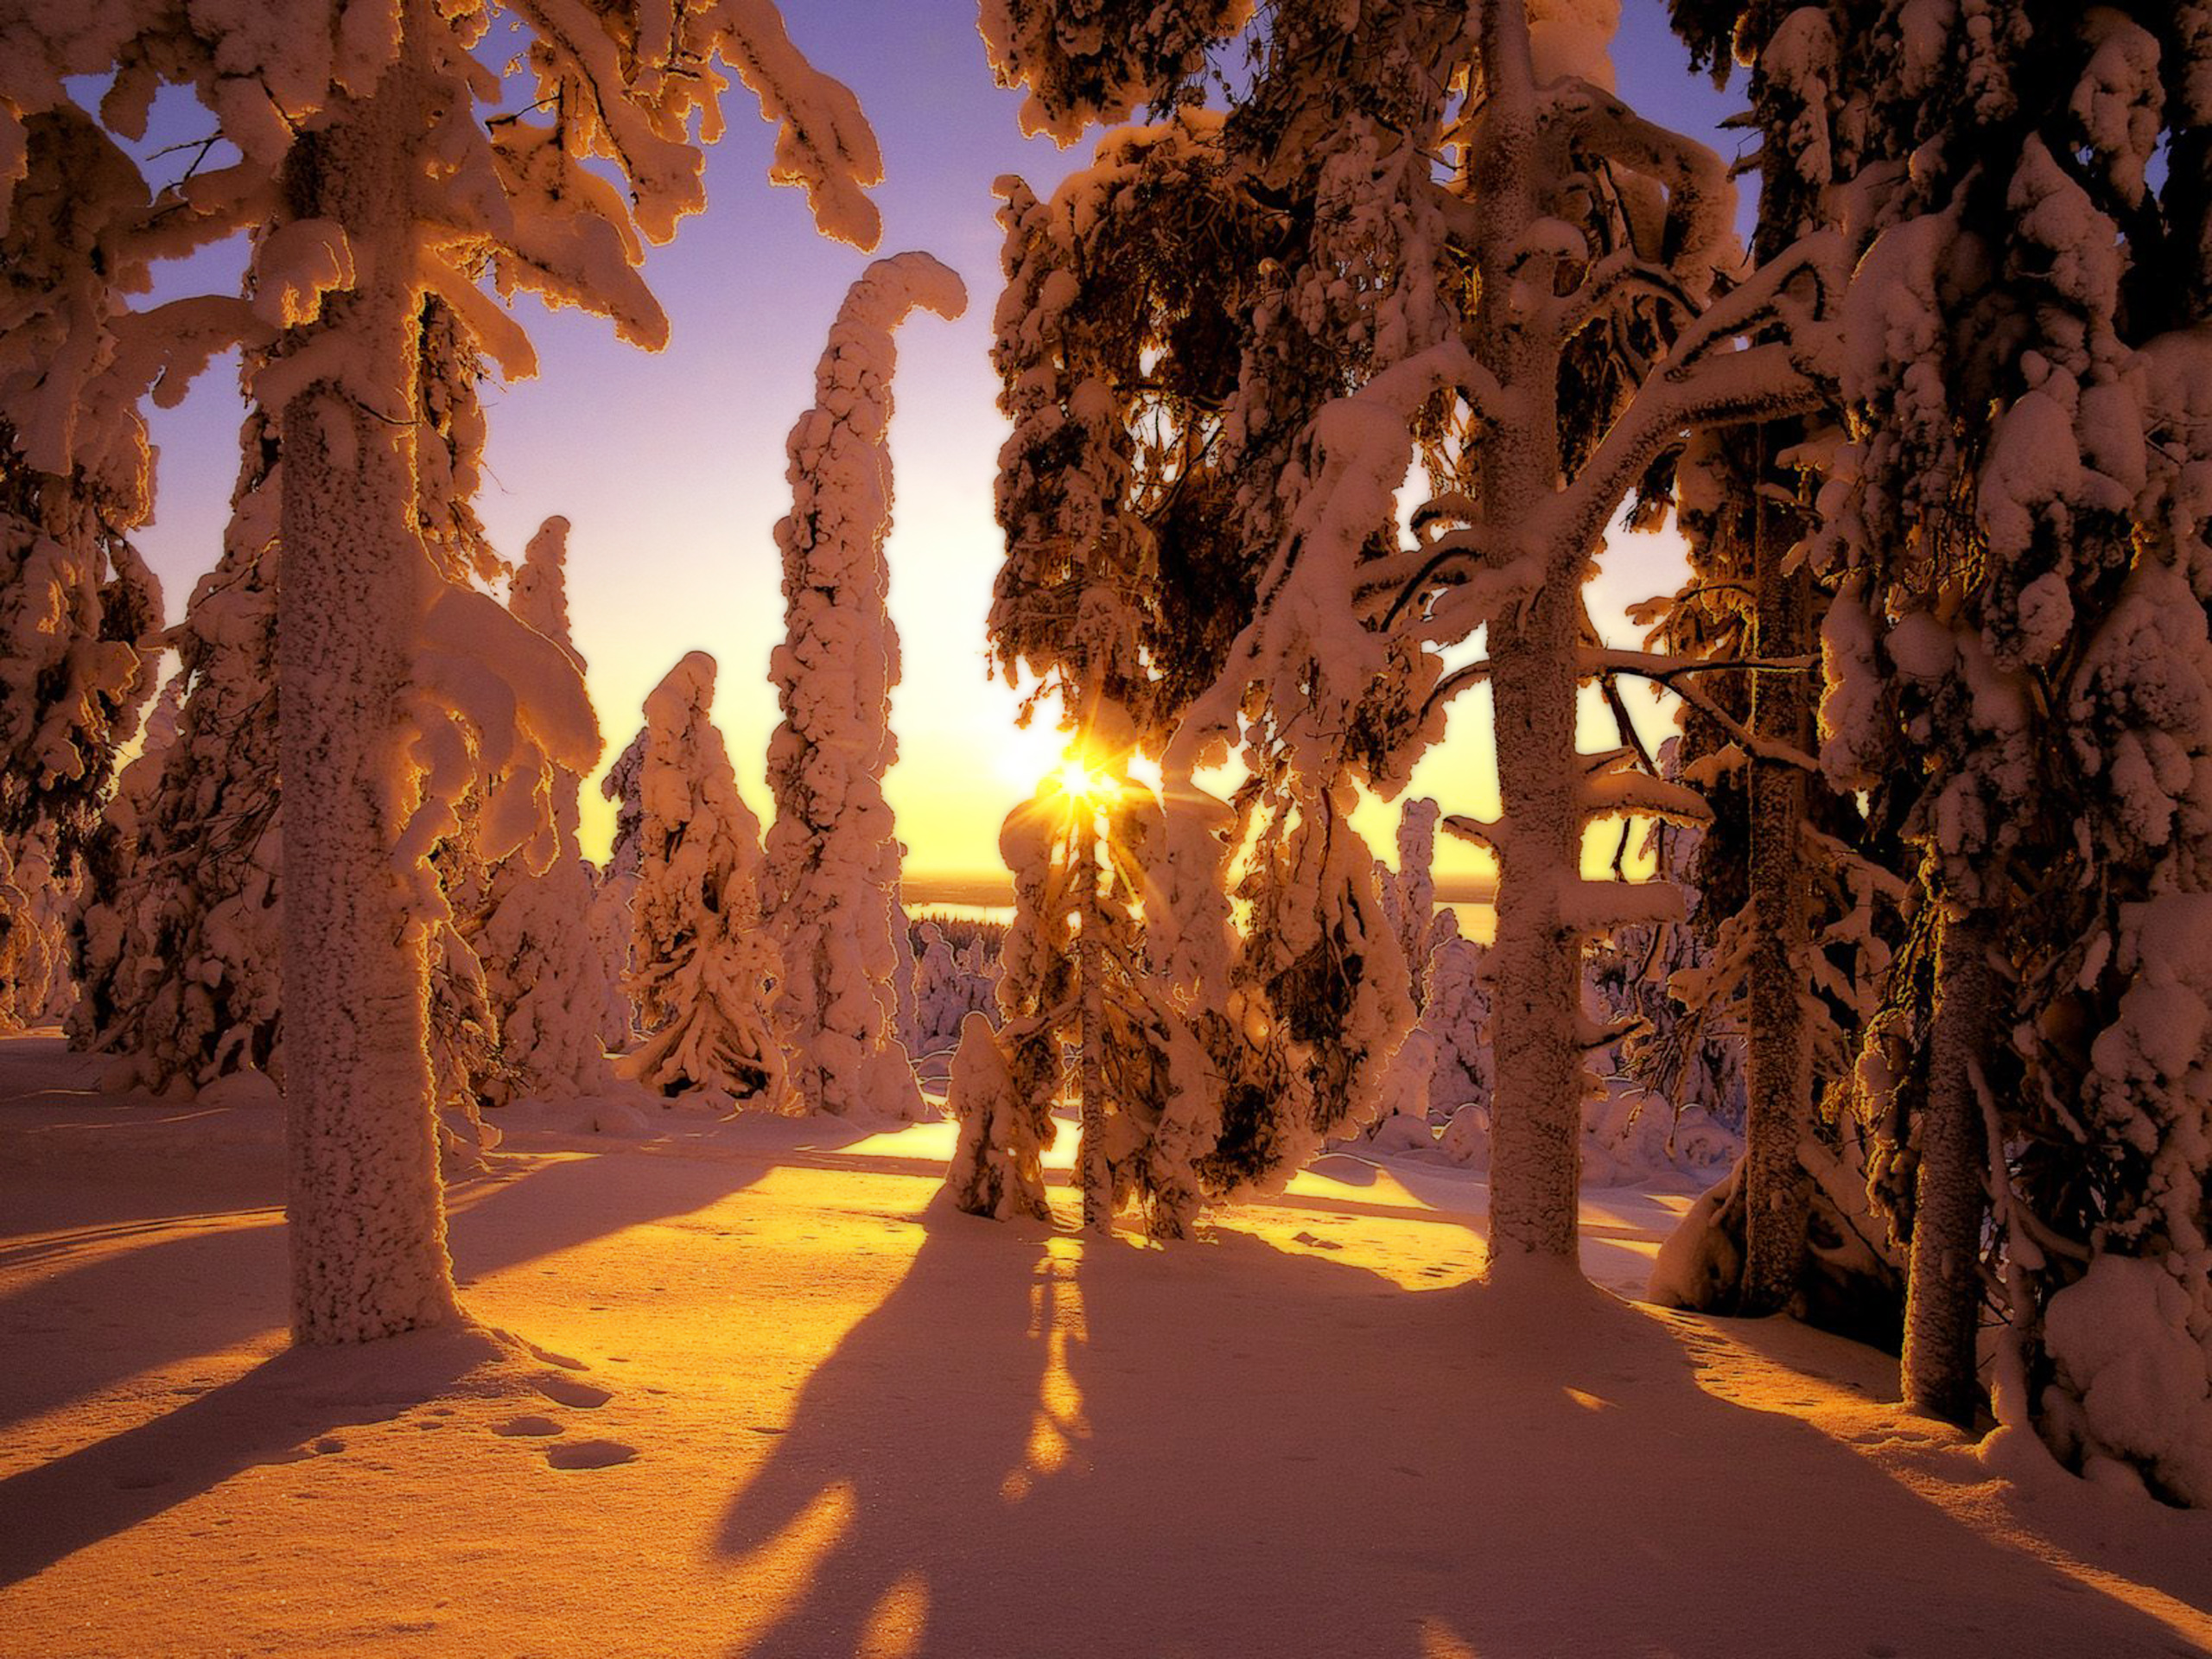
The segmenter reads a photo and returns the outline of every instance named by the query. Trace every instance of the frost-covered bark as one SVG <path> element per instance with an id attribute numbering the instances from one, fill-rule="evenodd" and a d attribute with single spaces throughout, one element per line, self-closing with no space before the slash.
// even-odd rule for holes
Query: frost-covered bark
<path id="1" fill-rule="evenodd" d="M 555 840 L 550 861 L 537 871 L 521 851 L 501 861 L 490 874 L 486 914 L 472 941 L 484 967 L 488 999 L 499 1031 L 501 1066 L 493 1098 L 561 1098 L 603 1091 L 613 1078 L 602 1043 L 607 1009 L 618 994 L 605 950 L 593 927 L 594 876 L 578 846 L 582 780 L 575 770 L 557 766 L 551 781 L 551 830 Z M 555 517 L 541 526 L 514 575 L 508 607 L 517 620 L 562 648 L 583 671 L 571 639 L 564 581 L 568 520 Z"/>
<path id="2" fill-rule="evenodd" d="M 883 548 L 891 526 L 892 481 L 888 442 L 894 328 L 918 306 L 952 319 L 965 310 L 965 289 L 950 270 L 926 254 L 907 253 L 874 262 L 847 294 L 817 371 L 817 404 L 793 428 L 788 444 L 794 508 L 776 529 L 783 560 L 787 636 L 769 663 L 785 719 L 770 740 L 766 773 L 777 814 L 766 843 L 768 876 L 777 895 L 772 923 L 785 975 L 775 1014 L 791 1085 L 802 1110 L 912 1118 L 924 1109 L 910 1060 L 897 1033 L 899 950 L 906 923 L 899 901 L 900 849 L 881 782 L 897 752 L 890 728 L 891 693 L 899 679 L 899 640 L 887 608 L 889 572 Z"/>
<path id="3" fill-rule="evenodd" d="M 318 338 L 345 343 L 334 367 L 347 377 L 310 382 L 284 404 L 281 543 L 288 550 L 276 621 L 280 768 L 288 795 L 282 831 L 286 891 L 282 943 L 292 1169 L 289 1187 L 295 1333 L 304 1342 L 359 1340 L 446 1321 L 457 1312 L 445 1239 L 427 1042 L 424 942 L 407 870 L 393 854 L 422 800 L 404 713 L 420 617 L 432 579 L 415 521 L 414 434 L 378 421 L 377 407 L 410 407 L 419 302 L 397 254 L 410 244 L 412 156 L 429 119 L 429 43 L 416 35 L 365 99 L 347 100 L 289 157 L 287 184 L 295 221 L 329 226 L 364 257 L 384 263 L 324 308 Z"/>
<path id="4" fill-rule="evenodd" d="M 641 809 L 631 983 L 645 1039 L 620 1065 L 622 1074 L 671 1096 L 690 1096 L 709 1110 L 726 1111 L 742 1103 L 777 1111 L 788 1109 L 783 1059 L 769 1017 L 781 977 L 780 958 L 763 918 L 766 892 L 757 819 L 741 797 L 722 738 L 709 717 L 715 677 L 714 658 L 696 651 L 680 660 L 645 701 L 646 742 L 639 777 Z"/>
<path id="5" fill-rule="evenodd" d="M 1979 1073 L 1992 1032 L 1993 976 L 1988 958 L 1990 944 L 1981 926 L 1970 923 L 1949 925 L 1942 931 L 1929 1057 L 1930 1086 L 1916 1122 L 1919 1171 L 1913 1217 L 1902 1359 L 1903 1389 L 1908 1404 L 1969 1427 L 1980 1402 L 1975 1344 L 1981 1296 L 1981 1235 L 1986 1203 L 1982 1182 L 1988 1163 Z"/>

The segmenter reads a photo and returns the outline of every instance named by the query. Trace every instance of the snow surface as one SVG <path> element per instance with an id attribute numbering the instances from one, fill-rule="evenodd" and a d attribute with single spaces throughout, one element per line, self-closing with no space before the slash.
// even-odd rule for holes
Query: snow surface
<path id="1" fill-rule="evenodd" d="M 465 1304 L 482 1323 L 331 1352 L 286 1346 L 281 1114 L 268 1096 L 185 1105 L 97 1092 L 97 1066 L 46 1034 L 0 1042 L 0 1650 L 48 1659 L 154 1654 L 1116 1656 L 1154 1654 L 1433 1659 L 1545 1655 L 2112 1656 L 2212 1652 L 2212 1521 L 2027 1461 L 1999 1476 L 1953 1432 L 1891 1404 L 1892 1362 L 1797 1325 L 1711 1321 L 1628 1303 L 1688 1189 L 1585 1195 L 1583 1264 L 1612 1295 L 1560 1283 L 1508 1294 L 1481 1284 L 1483 1183 L 1462 1172 L 1337 1154 L 1274 1198 L 1223 1209 L 1209 1236 L 1163 1249 L 933 1208 L 954 1124 L 868 1136 L 842 1122 L 752 1117 L 627 1141 L 571 1135 L 577 1106 L 511 1108 L 506 1146 L 451 1193 L 451 1238 Z"/>

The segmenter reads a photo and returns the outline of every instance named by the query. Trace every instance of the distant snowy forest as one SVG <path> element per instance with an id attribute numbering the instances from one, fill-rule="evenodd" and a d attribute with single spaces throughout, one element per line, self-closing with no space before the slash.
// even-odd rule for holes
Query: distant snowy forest
<path id="1" fill-rule="evenodd" d="M 0 1027 L 61 1025 L 119 1092 L 283 1096 L 297 1341 L 359 1343 L 464 1317 L 446 1246 L 444 1183 L 490 1154 L 515 1103 L 569 1102 L 609 1132 L 670 1112 L 957 1119 L 947 1194 L 977 1216 L 1052 1218 L 1043 1152 L 1071 1127 L 1079 1226 L 1167 1242 L 1345 1143 L 1488 1170 L 1491 1280 L 1542 1286 L 1576 1271 L 1578 1188 L 1680 1168 L 1711 1186 L 1657 1257 L 1653 1300 L 1718 1314 L 1795 1313 L 1897 1351 L 1908 1402 L 2102 1482 L 2212 1507 L 2212 8 L 2198 0 L 1669 0 L 1694 65 L 1747 69 L 1757 226 L 1742 246 L 1730 168 L 1613 91 L 1614 0 L 982 0 L 981 46 L 1030 127 L 1096 153 L 1046 197 L 1006 176 L 993 357 L 1004 416 L 990 660 L 1067 745 L 999 841 L 1014 898 L 1007 925 L 908 913 L 887 777 L 900 645 L 887 607 L 894 339 L 916 310 L 957 318 L 971 297 L 927 252 L 878 258 L 850 288 L 790 434 L 767 800 L 748 804 L 709 710 L 720 664 L 696 652 L 672 664 L 606 782 L 619 827 L 603 865 L 578 843 L 582 782 L 639 716 L 591 706 L 570 629 L 562 518 L 511 559 L 479 522 L 489 376 L 534 372 L 514 294 L 590 311 L 646 351 L 668 339 L 643 256 L 706 206 L 702 154 L 744 93 L 777 128 L 772 176 L 804 189 L 822 234 L 873 250 L 883 157 L 855 96 L 810 66 L 770 0 L 507 0 L 527 49 L 493 65 L 489 0 L 0 5 Z M 174 628 L 133 542 L 159 483 L 143 414 L 238 348 L 247 404 L 229 531 Z M 1460 699 L 1487 712 L 1503 809 L 1403 799 L 1395 847 L 1367 845 L 1352 809 L 1399 796 Z M 1639 610 L 1646 649 L 1606 645 L 1586 595 L 1609 531 L 1672 521 L 1689 547 L 1688 580 Z M 196 97 L 223 148 L 156 186 L 131 155 L 157 91 Z M 1432 875 L 1439 836 L 1487 848 L 1497 871 L 1494 938 L 1463 933 Z M 245 289 L 133 304 L 170 262 L 245 236 Z M 1649 747 L 1630 708 L 1658 696 L 1678 729 Z"/>

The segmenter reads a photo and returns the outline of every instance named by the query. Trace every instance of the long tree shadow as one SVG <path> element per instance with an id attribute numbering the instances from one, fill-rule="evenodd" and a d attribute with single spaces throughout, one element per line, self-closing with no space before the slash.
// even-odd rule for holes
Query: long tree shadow
<path id="1" fill-rule="evenodd" d="M 508 1346 L 478 1327 L 458 1325 L 353 1348 L 286 1350 L 175 1410 L 0 1481 L 0 1587 L 19 1582 L 80 1550 L 192 1499 L 256 1465 L 302 1461 L 342 1448 L 331 1431 L 395 1418 L 411 1407 L 452 1392 L 473 1372 L 482 1372 L 485 1389 L 512 1392 L 519 1383 L 498 1380 L 517 1363 Z M 435 1468 L 425 1468 L 425 1480 L 442 1478 Z"/>
<path id="2" fill-rule="evenodd" d="M 715 1543 L 732 1566 L 733 1655 L 1071 1656 L 1347 1656 L 1383 1659 L 1554 1655 L 2166 1655 L 2199 1651 L 2170 1625 L 1969 1528 L 1796 1417 L 1733 1405 L 1699 1389 L 1682 1340 L 1658 1320 L 1584 1287 L 1532 1299 L 1480 1286 L 1414 1293 L 1369 1271 L 1224 1230 L 1212 1243 L 1163 1252 L 1029 1235 L 953 1216 L 937 1217 L 907 1276 L 813 1374 L 770 1458 L 734 1496 Z"/>
<path id="3" fill-rule="evenodd" d="M 65 1235 L 62 1245 L 82 1244 L 98 1252 L 80 1265 L 25 1275 L 24 1283 L 0 1298 L 0 1332 L 11 1359 L 0 1371 L 0 1429 L 63 1408 L 143 1372 L 224 1351 L 284 1328 L 289 1268 L 282 1211 L 267 1211 L 168 1218 L 143 1229 L 146 1243 L 103 1249 L 130 1235 L 108 1226 Z M 449 1246 L 466 1298 L 469 1281 L 621 1231 L 703 1208 L 760 1179 L 770 1164 L 634 1157 L 618 1152 L 533 1163 L 458 1182 L 449 1191 Z"/>

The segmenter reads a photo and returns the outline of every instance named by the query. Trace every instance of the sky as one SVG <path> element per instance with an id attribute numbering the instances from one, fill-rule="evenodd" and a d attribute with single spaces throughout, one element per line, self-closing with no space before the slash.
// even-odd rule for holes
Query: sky
<path id="1" fill-rule="evenodd" d="M 611 761 L 638 728 L 645 695 L 687 651 L 705 650 L 721 664 L 715 710 L 747 798 L 766 818 L 765 747 L 779 715 L 766 664 L 784 624 L 773 526 L 790 507 L 784 439 L 812 400 L 813 370 L 845 288 L 874 257 L 817 234 L 801 191 L 766 183 L 773 131 L 733 88 L 730 132 L 709 155 L 709 207 L 648 257 L 645 272 L 673 325 L 669 349 L 649 354 L 618 342 L 604 320 L 519 302 L 541 360 L 538 378 L 485 387 L 490 435 L 481 516 L 501 553 L 515 560 L 546 516 L 569 518 L 571 617 Z M 1020 694 L 988 676 L 983 623 L 1003 543 L 991 514 L 997 451 L 1007 432 L 988 355 L 1001 276 L 993 180 L 1020 173 L 1041 197 L 1089 158 L 1096 129 L 1067 151 L 1019 131 L 1019 95 L 994 86 L 971 0 L 782 0 L 789 34 L 817 67 L 854 88 L 879 137 L 887 176 L 873 194 L 885 221 L 877 255 L 921 248 L 951 265 L 968 284 L 969 310 L 952 323 L 918 313 L 901 329 L 891 446 L 895 479 L 891 606 L 905 645 L 905 679 L 893 702 L 901 759 L 887 780 L 912 891 L 936 878 L 995 873 L 999 823 L 1056 762 L 1062 740 L 1046 728 L 1016 729 Z M 171 620 L 218 554 L 235 468 L 240 409 L 234 366 L 217 363 L 176 410 L 151 412 L 158 458 L 156 519 L 137 539 L 163 582 Z M 1615 56 L 1619 92 L 1645 114 L 1734 154 L 1738 140 L 1716 128 L 1742 101 L 1689 73 L 1686 52 L 1666 29 L 1663 0 L 1624 0 Z M 1491 817 L 1497 809 L 1485 696 L 1462 698 L 1446 741 L 1422 762 L 1410 793 L 1434 795 L 1447 811 Z M 1679 579 L 1679 542 L 1664 534 L 1615 538 L 1592 601 L 1602 619 Z M 611 832 L 613 808 L 587 786 L 584 850 L 599 856 Z M 1378 804 L 1360 822 L 1378 851 L 1388 853 L 1396 809 Z M 1440 847 L 1440 874 L 1468 878 L 1482 868 L 1471 849 Z M 175 287 L 224 269 L 220 252 L 163 284 Z"/>

